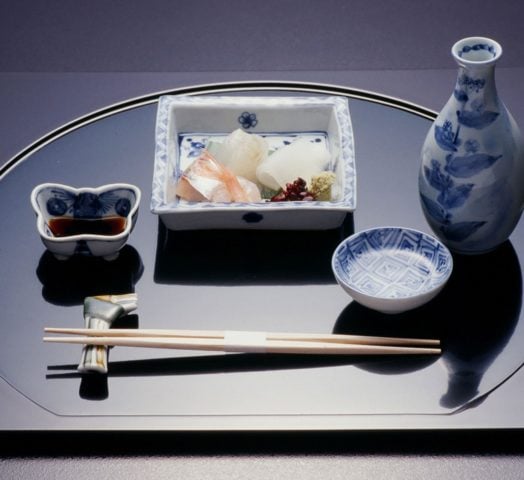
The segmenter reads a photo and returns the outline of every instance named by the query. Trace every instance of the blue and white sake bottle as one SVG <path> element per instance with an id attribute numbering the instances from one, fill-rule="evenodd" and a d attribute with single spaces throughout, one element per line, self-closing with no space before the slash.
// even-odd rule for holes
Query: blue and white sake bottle
<path id="1" fill-rule="evenodd" d="M 495 65 L 502 53 L 502 48 L 496 41 L 481 37 L 470 37 L 458 41 L 452 48 L 452 54 L 459 66 L 456 85 L 452 95 L 429 130 L 422 149 L 422 162 L 419 177 L 419 190 L 422 207 L 428 223 L 437 236 L 453 251 L 464 254 L 481 254 L 493 250 L 508 238 L 518 223 L 524 203 L 524 146 L 518 126 L 497 94 L 495 82 Z"/>

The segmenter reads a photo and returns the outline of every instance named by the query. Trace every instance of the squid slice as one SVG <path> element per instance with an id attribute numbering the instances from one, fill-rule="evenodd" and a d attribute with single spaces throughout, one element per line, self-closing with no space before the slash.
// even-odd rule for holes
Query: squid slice
<path id="1" fill-rule="evenodd" d="M 321 143 L 312 142 L 307 139 L 303 138 L 281 148 L 269 156 L 261 163 L 257 169 L 256 175 L 259 182 L 270 189 L 277 190 L 281 188 L 285 188 L 286 184 L 292 182 L 300 177 L 309 185 L 312 177 L 325 170 L 330 159 L 330 155 L 325 145 Z"/>
<path id="2" fill-rule="evenodd" d="M 266 140 L 259 135 L 247 133 L 238 129 L 228 135 L 221 144 L 216 145 L 214 153 L 217 160 L 231 170 L 235 175 L 243 177 L 255 183 L 257 182 L 256 171 L 258 166 L 267 156 L 268 146 Z"/>

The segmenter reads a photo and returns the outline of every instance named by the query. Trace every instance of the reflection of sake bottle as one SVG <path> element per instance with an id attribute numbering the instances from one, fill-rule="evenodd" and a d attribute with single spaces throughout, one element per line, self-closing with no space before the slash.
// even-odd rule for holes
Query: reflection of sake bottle
<path id="1" fill-rule="evenodd" d="M 518 222 L 524 202 L 524 147 L 518 127 L 497 94 L 494 76 L 495 65 L 503 51 L 497 42 L 486 38 L 472 37 L 458 41 L 452 48 L 452 54 L 459 66 L 457 81 L 453 94 L 430 128 L 422 149 L 422 162 L 419 178 L 419 189 L 423 211 L 432 229 L 451 250 L 471 255 L 492 250 L 508 238 Z"/>
<path id="2" fill-rule="evenodd" d="M 520 316 L 522 297 L 522 275 L 518 257 L 510 242 L 506 242 L 491 253 L 478 257 L 459 255 L 454 255 L 454 270 L 449 282 L 432 311 L 440 326 L 443 352 L 440 358 L 448 373 L 448 390 L 442 397 L 440 402 L 443 407 L 455 409 L 463 406 L 471 400 L 503 382 L 520 365 L 520 361 L 512 360 L 512 355 L 505 355 L 504 351 L 513 335 Z M 498 366 L 492 373 L 490 369 L 496 361 Z M 490 299 L 485 302 L 478 299 Z"/>

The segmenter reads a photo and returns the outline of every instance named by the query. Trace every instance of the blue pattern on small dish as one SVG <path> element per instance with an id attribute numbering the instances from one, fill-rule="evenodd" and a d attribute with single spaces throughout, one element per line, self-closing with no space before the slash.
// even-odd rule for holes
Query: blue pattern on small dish
<path id="1" fill-rule="evenodd" d="M 452 256 L 447 248 L 434 237 L 416 230 L 397 227 L 382 227 L 359 232 L 347 238 L 338 246 L 333 255 L 332 266 L 335 277 L 340 286 L 358 302 L 371 308 L 386 313 L 398 313 L 418 307 L 435 297 L 450 277 L 453 266 Z"/>
<path id="2" fill-rule="evenodd" d="M 45 194 L 50 194 L 46 202 L 46 207 L 47 213 L 51 216 L 62 216 L 66 215 L 81 219 L 98 219 L 110 214 L 116 214 L 125 218 L 131 212 L 131 200 L 126 193 L 126 189 L 113 189 L 96 193 L 87 191 L 75 192 L 68 188 L 56 187 L 51 187 Z"/>
<path id="3" fill-rule="evenodd" d="M 122 183 L 105 185 L 97 188 L 75 188 L 65 185 L 50 183 L 45 183 L 34 188 L 31 195 L 31 202 L 37 217 L 37 229 L 44 244 L 58 259 L 66 259 L 73 255 L 80 255 L 102 257 L 108 260 L 116 259 L 120 250 L 125 245 L 137 219 L 141 193 L 137 186 Z M 50 221 L 55 218 L 65 218 L 81 220 L 98 220 L 110 217 L 122 217 L 126 219 L 125 225 L 122 231 L 114 235 L 85 234 L 62 236 L 55 236 L 50 227 Z"/>

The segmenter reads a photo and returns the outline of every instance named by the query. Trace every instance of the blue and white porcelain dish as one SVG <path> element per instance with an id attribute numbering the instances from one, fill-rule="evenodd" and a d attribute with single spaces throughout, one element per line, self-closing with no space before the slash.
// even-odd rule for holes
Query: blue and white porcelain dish
<path id="1" fill-rule="evenodd" d="M 54 183 L 45 183 L 35 187 L 31 194 L 31 204 L 37 216 L 36 224 L 38 232 L 46 248 L 54 254 L 57 259 L 64 260 L 74 255 L 101 257 L 107 260 L 113 260 L 117 258 L 120 250 L 126 243 L 137 219 L 141 194 L 140 189 L 134 185 L 123 183 L 108 184 L 97 188 L 74 188 L 70 186 Z M 75 221 L 79 224 L 86 225 L 81 222 L 110 222 L 117 221 L 119 225 L 114 232 L 107 234 L 77 232 L 73 234 L 58 235 L 50 226 L 58 220 L 70 223 Z"/>
<path id="2" fill-rule="evenodd" d="M 162 96 L 159 100 L 156 128 L 156 145 L 151 206 L 151 211 L 159 216 L 170 230 L 207 229 L 219 228 L 230 229 L 326 229 L 339 227 L 348 212 L 352 212 L 356 206 L 356 177 L 353 132 L 347 99 L 335 96 L 323 97 L 214 96 L 204 97 L 180 96 Z M 175 186 L 182 172 L 209 142 L 217 141 L 239 128 L 246 132 L 261 135 L 275 147 L 279 142 L 283 145 L 292 138 L 305 137 L 317 142 L 324 142 L 331 155 L 329 169 L 336 174 L 335 189 L 338 193 L 333 201 L 228 203 L 222 202 L 188 202 L 177 197 L 175 193 Z"/>
<path id="3" fill-rule="evenodd" d="M 449 250 L 437 239 L 425 233 L 413 229 L 398 227 L 379 227 L 356 233 L 342 241 L 336 249 L 332 258 L 332 268 L 337 282 L 354 300 L 372 309 L 388 314 L 404 312 L 420 306 L 437 296 L 448 280 L 453 270 L 453 261 Z"/>

